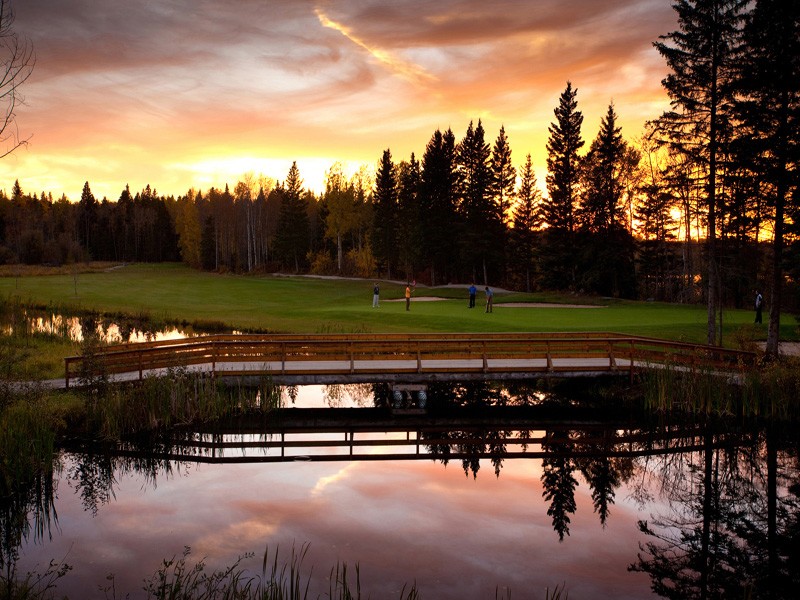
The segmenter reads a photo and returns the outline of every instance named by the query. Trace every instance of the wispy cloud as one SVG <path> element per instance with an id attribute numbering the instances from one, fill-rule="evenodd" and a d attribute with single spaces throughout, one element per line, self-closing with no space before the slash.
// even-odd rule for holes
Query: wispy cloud
<path id="1" fill-rule="evenodd" d="M 425 84 L 434 82 L 436 78 L 419 66 L 395 56 L 391 53 L 376 46 L 372 45 L 361 39 L 348 27 L 329 18 L 321 8 L 315 10 L 321 24 L 325 27 L 338 31 L 348 39 L 365 50 L 380 63 L 388 68 L 394 73 L 413 83 L 421 83 Z"/>

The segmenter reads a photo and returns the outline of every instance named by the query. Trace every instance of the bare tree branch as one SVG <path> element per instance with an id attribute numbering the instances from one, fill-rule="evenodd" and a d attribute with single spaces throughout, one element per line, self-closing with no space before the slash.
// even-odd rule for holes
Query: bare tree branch
<path id="1" fill-rule="evenodd" d="M 13 29 L 14 16 L 10 0 L 0 0 L 0 159 L 6 157 L 19 147 L 27 144 L 31 136 L 22 139 L 16 121 L 16 109 L 19 104 L 24 104 L 24 98 L 20 92 L 20 88 L 30 76 L 36 63 L 32 44 L 28 39 L 20 37 Z"/>

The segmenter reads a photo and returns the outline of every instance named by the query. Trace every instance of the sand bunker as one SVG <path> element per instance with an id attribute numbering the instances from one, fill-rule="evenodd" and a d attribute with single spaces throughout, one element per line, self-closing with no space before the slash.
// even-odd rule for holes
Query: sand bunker
<path id="1" fill-rule="evenodd" d="M 600 305 L 567 304 L 555 303 L 528 303 L 524 302 L 514 303 L 499 303 L 495 302 L 494 307 L 530 308 L 589 308 L 593 309 L 598 308 L 607 308 L 606 306 Z"/>
<path id="2" fill-rule="evenodd" d="M 606 306 L 600 305 L 566 304 L 556 303 L 540 303 L 530 302 L 504 303 L 494 302 L 494 308 L 587 308 L 607 308 Z M 453 298 L 447 298 L 431 296 L 415 296 L 411 298 L 412 302 L 427 301 L 438 301 L 453 300 Z M 382 300 L 385 302 L 404 302 L 405 298 L 390 299 Z M 484 304 L 486 299 L 478 298 L 475 304 Z"/>

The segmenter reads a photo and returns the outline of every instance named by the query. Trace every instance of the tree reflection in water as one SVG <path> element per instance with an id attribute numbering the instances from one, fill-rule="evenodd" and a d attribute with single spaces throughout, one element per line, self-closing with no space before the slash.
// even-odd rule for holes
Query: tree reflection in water
<path id="1" fill-rule="evenodd" d="M 31 538 L 41 540 L 51 535 L 51 529 L 58 521 L 55 505 L 57 473 L 60 462 L 53 460 L 52 449 L 47 457 L 36 451 L 35 456 L 27 455 L 15 461 L 12 457 L 6 457 L 0 465 L 0 568 L 2 575 L 0 582 L 7 588 L 16 577 L 16 564 L 19 558 L 19 550 L 23 542 Z"/>
<path id="2" fill-rule="evenodd" d="M 640 528 L 650 539 L 641 545 L 638 560 L 629 568 L 650 574 L 653 592 L 667 598 L 795 598 L 800 580 L 800 479 L 798 475 L 797 434 L 790 425 L 783 432 L 774 424 L 752 430 L 750 444 L 733 447 L 722 445 L 712 431 L 705 432 L 702 449 L 675 455 L 662 455 L 660 465 L 651 465 L 651 471 L 661 476 L 663 495 L 668 501 L 669 512 L 653 515 L 652 521 L 640 521 Z"/>
<path id="3" fill-rule="evenodd" d="M 350 409 L 349 424 L 339 426 L 338 447 L 349 447 L 350 454 L 309 456 L 311 460 L 360 460 L 353 444 L 354 418 L 360 432 L 370 431 L 370 422 L 379 423 L 374 432 L 403 431 L 416 452 L 385 457 L 389 460 L 434 460 L 445 465 L 458 459 L 467 477 L 477 478 L 482 463 L 489 463 L 499 478 L 505 460 L 541 460 L 542 495 L 554 530 L 560 541 L 570 534 L 570 523 L 578 508 L 575 491 L 584 483 L 589 489 L 594 511 L 603 527 L 611 518 L 616 495 L 623 484 L 644 508 L 657 500 L 659 509 L 638 525 L 644 537 L 637 554 L 633 548 L 630 570 L 649 574 L 654 593 L 667 598 L 794 598 L 800 582 L 800 478 L 798 458 L 800 436 L 792 424 L 690 419 L 653 422 L 650 417 L 630 410 L 614 411 L 515 384 L 503 386 L 485 383 L 438 384 L 429 388 L 429 412 L 422 416 L 392 420 L 386 407 L 390 395 L 386 386 L 372 386 L 372 408 L 324 409 L 334 415 Z M 114 500 L 118 477 L 126 473 L 144 474 L 150 487 L 197 462 L 225 462 L 227 449 L 234 448 L 257 461 L 293 460 L 283 456 L 283 433 L 292 431 L 291 418 L 270 421 L 263 416 L 215 424 L 212 428 L 172 431 L 170 435 L 130 440 L 111 446 L 71 445 L 38 472 L 6 481 L 0 499 L 1 559 L 6 577 L 13 575 L 20 544 L 30 538 L 44 539 L 56 521 L 54 501 L 59 470 L 69 465 L 64 477 L 81 497 L 84 509 L 94 514 Z M 327 393 L 326 402 L 337 407 L 347 395 L 360 407 L 368 403 L 363 385 L 355 390 L 335 389 Z M 397 435 L 388 442 L 374 441 L 391 449 L 398 444 Z M 295 419 L 306 410 L 289 409 Z M 307 421 L 296 429 L 308 431 Z M 372 453 L 370 460 L 384 459 Z"/>

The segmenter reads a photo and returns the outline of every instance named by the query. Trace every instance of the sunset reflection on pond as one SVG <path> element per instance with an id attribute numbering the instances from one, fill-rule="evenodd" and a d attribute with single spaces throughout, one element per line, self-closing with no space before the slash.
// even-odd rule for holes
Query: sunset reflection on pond
<path id="1" fill-rule="evenodd" d="M 222 568 L 247 551 L 256 555 L 243 563 L 258 574 L 265 547 L 289 560 L 291 549 L 309 543 L 304 572 L 312 574 L 310 598 L 328 591 L 328 570 L 338 562 L 359 567 L 362 590 L 376 598 L 397 597 L 403 585 L 415 582 L 423 598 L 491 598 L 510 589 L 514 598 L 541 598 L 563 582 L 571 597 L 649 598 L 661 550 L 646 544 L 659 541 L 640 528 L 640 520 L 669 537 L 682 529 L 702 535 L 703 523 L 734 538 L 734 524 L 759 523 L 767 466 L 758 458 L 768 440 L 759 429 L 702 426 L 692 423 L 638 425 L 599 421 L 581 426 L 536 420 L 524 428 L 514 425 L 445 427 L 418 420 L 405 431 L 347 427 L 339 431 L 295 431 L 288 420 L 284 431 L 233 434 L 223 425 L 214 433 L 177 434 L 154 454 L 134 445 L 93 456 L 75 449 L 63 455 L 55 502 L 58 519 L 44 540 L 29 539 L 21 551 L 20 568 L 27 569 L 61 556 L 75 567 L 58 589 L 73 598 L 103 598 L 98 589 L 107 573 L 115 573 L 115 588 L 135 595 L 144 577 L 187 546 L 211 568 Z M 319 386 L 300 386 L 285 396 L 295 418 L 303 420 L 304 409 L 330 407 L 331 393 Z M 798 482 L 790 444 L 780 451 L 781 510 L 791 510 L 790 481 Z M 339 389 L 333 393 L 338 408 L 365 410 L 364 390 Z M 714 487 L 714 510 L 698 520 L 692 511 L 703 506 L 704 481 Z M 743 548 L 759 554 L 762 540 L 740 539 Z M 684 582 L 690 598 L 701 577 L 699 573 Z M 706 584 L 730 590 L 736 583 L 714 580 Z M 690 554 L 697 550 L 691 543 L 684 546 Z M 725 511 L 726 503 L 742 512 Z"/>

